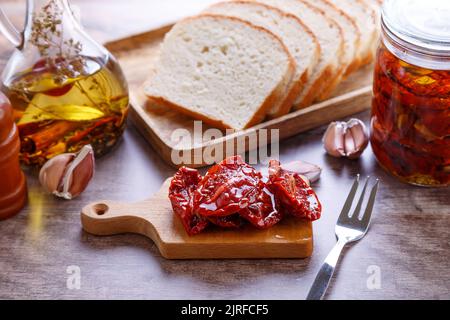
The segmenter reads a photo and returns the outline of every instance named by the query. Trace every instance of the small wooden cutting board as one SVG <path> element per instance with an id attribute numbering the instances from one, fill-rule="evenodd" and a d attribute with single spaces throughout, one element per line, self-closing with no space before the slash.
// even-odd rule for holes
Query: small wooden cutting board
<path id="1" fill-rule="evenodd" d="M 313 249 L 313 235 L 311 222 L 292 218 L 288 218 L 269 230 L 258 230 L 250 226 L 237 230 L 227 230 L 211 228 L 199 235 L 193 236 L 188 236 L 179 220 L 174 214 L 168 196 L 168 190 L 171 179 L 168 179 L 159 192 L 149 199 L 139 203 L 129 204 L 107 201 L 102 201 L 88 205 L 82 210 L 81 219 L 84 230 L 93 235 L 106 236 L 128 233 L 140 234 L 148 237 L 154 241 L 164 258 L 171 259 L 255 259 L 278 258 L 306 258 L 311 256 Z"/>

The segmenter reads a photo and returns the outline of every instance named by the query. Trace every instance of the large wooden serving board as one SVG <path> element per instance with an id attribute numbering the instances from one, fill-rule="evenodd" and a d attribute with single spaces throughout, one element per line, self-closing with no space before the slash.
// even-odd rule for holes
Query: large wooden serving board
<path id="1" fill-rule="evenodd" d="M 120 63 L 130 84 L 131 100 L 131 116 L 138 128 L 144 136 L 167 162 L 178 167 L 181 164 L 172 162 L 172 154 L 189 154 L 191 159 L 196 159 L 196 164 L 188 163 L 192 167 L 200 167 L 207 164 L 198 160 L 198 155 L 202 154 L 204 149 L 208 147 L 212 149 L 216 146 L 224 146 L 229 145 L 244 137 L 253 135 L 263 129 L 279 129 L 279 136 L 282 140 L 300 133 L 365 110 L 369 108 L 372 91 L 372 66 L 368 66 L 354 73 L 339 86 L 331 99 L 277 119 L 265 122 L 251 129 L 227 135 L 214 141 L 206 140 L 200 135 L 194 135 L 194 119 L 183 115 L 178 112 L 150 104 L 143 93 L 142 86 L 150 74 L 157 60 L 160 45 L 166 33 L 170 30 L 170 26 L 106 44 L 107 48 L 116 56 Z M 172 133 L 178 129 L 185 129 L 192 134 L 192 141 L 172 141 Z M 248 151 L 254 147 L 250 144 L 246 144 L 240 151 Z M 211 128 L 206 125 L 202 125 L 203 132 Z M 264 146 L 260 140 L 258 146 Z M 270 139 L 266 142 L 270 143 Z M 219 161 L 223 159 L 215 159 Z"/>
<path id="2" fill-rule="evenodd" d="M 107 201 L 101 201 L 88 205 L 82 210 L 81 219 L 84 230 L 92 234 L 100 236 L 108 236 L 126 233 L 134 233 L 143 235 L 153 240 L 163 256 L 168 259 L 257 259 L 280 258 L 306 258 L 312 256 L 313 246 L 312 222 L 293 218 L 286 219 L 269 230 L 258 230 L 250 226 L 237 230 L 226 230 L 210 228 L 203 233 L 195 236 L 188 236 L 179 220 L 174 214 L 168 196 L 170 179 L 165 182 L 160 191 L 148 200 L 139 203 L 129 204 Z"/>

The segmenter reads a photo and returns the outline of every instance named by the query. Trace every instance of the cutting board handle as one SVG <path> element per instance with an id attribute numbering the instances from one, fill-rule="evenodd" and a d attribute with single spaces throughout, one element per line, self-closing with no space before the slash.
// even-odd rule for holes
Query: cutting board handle
<path id="1" fill-rule="evenodd" d="M 151 206 L 141 206 L 134 204 L 127 204 L 109 201 L 100 201 L 88 205 L 82 209 L 81 218 L 82 225 L 84 230 L 91 234 L 101 236 L 108 236 L 127 233 L 132 233 L 144 235 L 152 239 L 156 244 L 160 243 L 160 238 L 153 223 L 149 219 L 148 211 Z"/>

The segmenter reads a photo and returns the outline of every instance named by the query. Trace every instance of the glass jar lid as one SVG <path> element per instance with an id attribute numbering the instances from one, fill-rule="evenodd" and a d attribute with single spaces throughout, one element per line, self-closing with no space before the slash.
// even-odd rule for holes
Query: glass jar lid
<path id="1" fill-rule="evenodd" d="M 450 0 L 385 0 L 382 11 L 382 19 L 383 29 L 390 38 L 395 41 L 395 47 L 388 46 L 402 59 L 417 65 L 434 69 L 443 69 L 448 70 L 450 67 Z"/>
<path id="2" fill-rule="evenodd" d="M 415 46 L 417 50 L 440 55 L 450 56 L 450 0 L 385 0 L 382 11 L 383 17 L 383 22 L 390 32 L 400 39 Z"/>

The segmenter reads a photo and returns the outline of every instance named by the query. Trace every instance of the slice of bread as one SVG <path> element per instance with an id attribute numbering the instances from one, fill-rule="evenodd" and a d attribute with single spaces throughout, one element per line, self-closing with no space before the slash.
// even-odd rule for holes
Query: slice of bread
<path id="1" fill-rule="evenodd" d="M 286 13 L 276 8 L 261 3 L 249 1 L 230 1 L 228 2 L 220 2 L 206 9 L 205 13 L 226 15 L 246 20 L 257 26 L 263 27 L 277 35 L 285 44 L 296 62 L 296 71 L 293 80 L 286 89 L 286 97 L 272 108 L 268 114 L 268 118 L 276 118 L 289 113 L 296 99 L 304 87 L 305 83 L 312 73 L 319 60 L 320 54 L 320 46 L 314 34 L 295 16 Z"/>
<path id="2" fill-rule="evenodd" d="M 286 84 L 290 82 L 295 71 L 295 62 L 282 42 L 273 34 L 265 29 L 253 25 L 243 20 L 224 16 L 204 14 L 186 19 L 176 24 L 166 37 L 162 45 L 160 58 L 153 75 L 145 85 L 144 89 L 149 98 L 157 104 L 172 108 L 206 122 L 215 127 L 242 130 L 262 122 L 271 106 L 285 94 Z"/>
<path id="3" fill-rule="evenodd" d="M 295 105 L 295 109 L 301 109 L 310 106 L 314 100 L 320 96 L 323 91 L 327 90 L 341 70 L 341 60 L 344 49 L 343 29 L 333 20 L 327 17 L 324 11 L 320 10 L 301 0 L 257 0 L 260 2 L 271 5 L 296 16 L 306 24 L 312 31 L 318 39 L 321 47 L 321 56 L 319 62 L 304 89 L 296 101 Z"/>
<path id="4" fill-rule="evenodd" d="M 378 47 L 379 41 L 381 34 L 381 14 L 382 6 L 384 2 L 384 0 L 364 0 L 365 2 L 375 10 L 376 18 L 377 33 L 375 41 L 373 45 L 374 49 L 373 50 L 375 53 Z"/>
<path id="5" fill-rule="evenodd" d="M 377 44 L 378 36 L 378 22 L 376 10 L 371 6 L 362 0 L 327 0 L 329 1 L 345 12 L 355 20 L 362 33 L 362 38 L 360 50 L 361 62 L 361 66 L 372 62 L 374 57 L 374 50 Z"/>
<path id="6" fill-rule="evenodd" d="M 382 5 L 383 5 L 384 1 L 385 0 L 363 0 L 370 5 L 372 5 L 376 10 L 380 10 Z"/>
<path id="7" fill-rule="evenodd" d="M 353 18 L 343 11 L 327 0 L 304 0 L 312 5 L 326 12 L 326 14 L 340 25 L 344 33 L 344 53 L 342 61 L 346 66 L 344 73 L 344 75 L 348 75 L 359 68 L 361 58 L 359 55 L 359 50 L 361 43 L 362 34 L 354 18 Z"/>
<path id="8" fill-rule="evenodd" d="M 317 100 L 322 101 L 328 99 L 336 88 L 342 81 L 345 77 L 357 69 L 360 64 L 360 58 L 358 54 L 361 38 L 361 33 L 353 18 L 349 16 L 344 12 L 331 3 L 326 0 L 303 0 L 310 4 L 326 12 L 326 15 L 338 23 L 344 33 L 344 54 L 342 55 L 340 71 L 328 88 L 322 92 Z"/>

